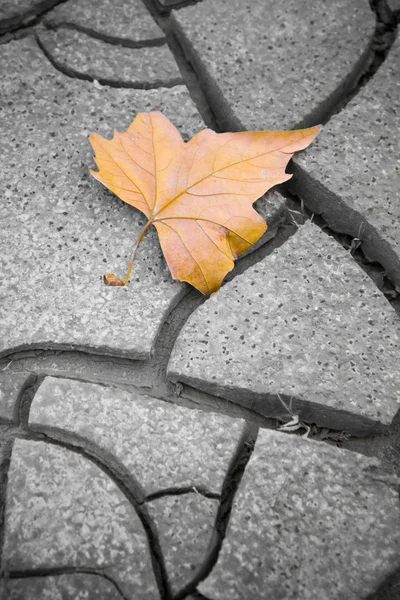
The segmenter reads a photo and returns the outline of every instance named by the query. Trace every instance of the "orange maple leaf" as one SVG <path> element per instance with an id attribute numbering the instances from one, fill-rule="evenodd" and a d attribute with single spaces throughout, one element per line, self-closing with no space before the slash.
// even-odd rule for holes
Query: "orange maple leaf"
<path id="1" fill-rule="evenodd" d="M 135 245 L 124 281 L 111 274 L 104 275 L 104 282 L 108 285 L 119 286 L 127 284 L 137 248 L 150 224 L 156 227 L 162 249 L 173 278 L 189 282 L 206 296 L 218 290 L 225 275 L 233 268 L 235 259 L 260 238 L 267 228 L 265 221 L 253 208 L 252 204 L 274 185 L 287 181 L 292 175 L 285 173 L 286 165 L 295 152 L 306 148 L 319 132 L 319 126 L 301 130 L 224 133 L 218 134 L 208 129 L 199 132 L 186 144 L 175 126 L 160 112 L 138 114 L 127 130 L 122 133 L 115 130 L 113 140 L 107 140 L 94 132 L 89 138 L 95 152 L 95 161 L 100 171 L 91 171 L 92 175 L 124 201 L 143 212 L 148 220 L 141 232 Z"/>

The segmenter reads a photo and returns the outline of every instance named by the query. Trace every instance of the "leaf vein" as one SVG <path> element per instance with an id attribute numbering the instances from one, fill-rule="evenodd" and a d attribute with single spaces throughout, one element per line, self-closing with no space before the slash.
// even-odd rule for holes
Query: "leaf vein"
<path id="1" fill-rule="evenodd" d="M 224 254 L 228 258 L 231 260 L 234 260 L 232 259 L 233 253 L 230 257 L 227 253 L 220 249 L 216 243 L 211 237 L 205 230 L 197 220 L 196 219 L 196 224 L 199 226 L 202 231 L 214 245 L 220 253 Z"/>
<path id="2" fill-rule="evenodd" d="M 162 223 L 173 231 L 174 231 L 179 238 L 181 240 L 182 244 L 192 259 L 193 261 L 197 266 L 200 271 L 203 278 L 204 282 L 207 287 L 207 290 L 209 290 L 209 286 L 204 274 L 204 273 L 201 267 L 187 247 L 181 236 L 177 230 L 168 224 L 164 223 Z"/>
<path id="3" fill-rule="evenodd" d="M 117 164 L 108 151 L 100 144 L 99 143 L 100 146 L 106 153 L 114 162 L 121 171 L 127 178 L 129 180 L 136 186 L 144 199 L 147 206 L 148 206 L 149 210 L 151 210 L 151 209 L 144 194 L 140 188 L 122 168 L 121 166 Z"/>

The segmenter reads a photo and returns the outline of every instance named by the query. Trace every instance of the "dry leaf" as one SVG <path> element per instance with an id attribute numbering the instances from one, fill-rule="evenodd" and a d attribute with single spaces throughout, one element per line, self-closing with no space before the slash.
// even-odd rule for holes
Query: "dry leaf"
<path id="1" fill-rule="evenodd" d="M 89 137 L 95 152 L 95 161 L 100 171 L 91 174 L 124 201 L 143 212 L 148 220 L 135 245 L 126 277 L 122 280 L 111 274 L 104 276 L 106 285 L 125 285 L 128 280 L 136 249 L 148 227 L 154 224 L 158 233 L 162 250 L 174 279 L 189 282 L 206 296 L 218 290 L 225 275 L 233 268 L 235 258 L 260 238 L 267 228 L 265 221 L 253 208 L 252 204 L 274 185 L 287 181 L 292 176 L 285 173 L 285 168 L 293 153 L 307 147 L 318 133 L 320 126 L 302 130 L 226 133 L 218 134 L 208 129 L 203 130 L 186 143 L 172 123 L 159 112 L 138 114 L 127 130 L 122 133 L 115 131 L 113 140 L 108 140 L 95 133 Z"/>

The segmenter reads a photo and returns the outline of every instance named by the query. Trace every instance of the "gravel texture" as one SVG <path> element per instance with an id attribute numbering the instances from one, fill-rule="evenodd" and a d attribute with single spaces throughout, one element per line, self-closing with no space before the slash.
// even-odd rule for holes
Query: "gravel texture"
<path id="1" fill-rule="evenodd" d="M 383 265 L 389 277 L 400 291 L 400 238 L 399 234 L 400 210 L 400 139 L 398 134 L 400 126 L 400 38 L 398 38 L 378 72 L 340 113 L 332 118 L 324 128 L 311 147 L 293 159 L 301 172 L 290 181 L 312 211 L 323 214 L 324 218 L 334 230 L 349 234 L 362 240 L 362 249 L 367 256 Z"/>
<path id="2" fill-rule="evenodd" d="M 23 372 L 17 374 L 8 372 L 7 370 L 3 370 L 0 374 L 0 418 L 9 421 L 13 420 L 15 416 L 15 405 L 20 395 L 20 391 L 30 374 Z"/>
<path id="3" fill-rule="evenodd" d="M 400 539 L 399 480 L 379 471 L 378 461 L 317 442 L 262 429 L 235 499 L 228 529 L 217 564 L 208 578 L 199 585 L 199 590 L 214 600 L 240 600 L 247 598 L 262 600 L 268 597 L 278 600 L 313 600 L 320 597 L 326 600 L 362 600 L 375 590 L 383 579 L 398 567 Z"/>
<path id="4" fill-rule="evenodd" d="M 227 398 L 256 409 L 255 396 L 263 413 L 272 416 L 288 414 L 277 398 L 278 394 L 296 399 L 295 411 L 304 420 L 329 427 L 354 430 L 362 424 L 357 417 L 364 417 L 389 424 L 400 406 L 400 376 L 397 366 L 400 361 L 400 322 L 397 315 L 370 279 L 360 268 L 348 252 L 311 222 L 307 222 L 283 246 L 228 284 L 192 314 L 177 339 L 168 368 L 170 378 Z"/>
<path id="5" fill-rule="evenodd" d="M 94 35 L 127 45 L 136 45 L 155 40 L 161 43 L 165 41 L 165 36 L 150 14 L 141 0 L 98 0 L 94 3 L 90 0 L 70 0 L 59 4 L 54 10 L 47 14 L 44 20 L 45 24 L 54 27 L 62 25 L 68 25 L 78 28 L 82 28 Z"/>
<path id="6" fill-rule="evenodd" d="M 39 32 L 39 39 L 45 50 L 58 67 L 68 74 L 117 86 L 147 89 L 157 87 L 170 87 L 182 83 L 180 73 L 174 58 L 167 45 L 155 47 L 131 48 L 112 44 L 75 30 L 67 28 L 52 30 L 41 28 Z"/>
<path id="7" fill-rule="evenodd" d="M 115 89 L 69 78 L 55 70 L 45 58 L 32 37 L 0 46 L 0 62 L 7 66 L 2 83 L 0 129 L 7 142 L 3 149 L 2 162 L 3 177 L 0 186 L 4 201 L 0 207 L 1 219 L 9 235 L 0 242 L 3 264 L 2 277 L 7 283 L 1 295 L 1 328 L 0 353 L 31 346 L 90 349 L 96 353 L 127 355 L 137 358 L 148 358 L 159 329 L 166 315 L 187 290 L 185 286 L 173 281 L 161 253 L 155 231 L 149 232 L 138 255 L 129 284 L 124 288 L 106 288 L 100 279 L 105 272 L 117 272 L 120 276 L 126 268 L 133 245 L 144 222 L 140 213 L 117 198 L 92 178 L 88 170 L 94 166 L 88 136 L 94 131 L 111 138 L 113 126 L 123 132 L 139 111 L 162 110 L 188 138 L 204 127 L 185 87 L 147 91 Z M 10 311 L 18 316 L 17 323 L 9 319 Z"/>
<path id="8" fill-rule="evenodd" d="M 171 581 L 173 591 L 177 592 L 189 582 L 206 557 L 208 547 L 213 533 L 216 514 L 218 507 L 218 501 L 206 498 L 197 493 L 190 493 L 179 496 L 167 496 L 148 503 L 149 512 L 156 522 L 160 537 L 160 543 L 165 555 L 166 565 Z"/>
<path id="9" fill-rule="evenodd" d="M 158 598 L 147 548 L 147 540 L 140 521 L 135 512 L 114 482 L 98 467 L 81 456 L 64 448 L 43 443 L 24 440 L 15 440 L 8 478 L 5 539 L 3 554 L 5 558 L 4 571 L 66 566 L 104 569 L 117 579 L 126 593 L 150 600 Z"/>
<path id="10" fill-rule="evenodd" d="M 42 12 L 57 4 L 58 0 L 2 0 L 0 4 L 0 35 L 13 30 L 19 27 L 28 25 Z"/>
<path id="11" fill-rule="evenodd" d="M 82 574 L 69 574 L 67 575 L 51 576 L 10 580 L 7 584 L 7 600 L 53 600 L 121 600 L 121 596 L 115 586 L 100 575 Z"/>
<path id="12" fill-rule="evenodd" d="M 301 123 L 315 125 L 356 82 L 367 62 L 368 49 L 374 33 L 375 19 L 367 0 L 325 2 L 316 3 L 311 0 L 289 0 L 285 2 L 241 0 L 204 0 L 173 13 L 172 30 L 198 73 L 204 90 L 219 121 L 228 130 L 243 129 L 252 130 L 297 128 Z"/>
<path id="13" fill-rule="evenodd" d="M 131 393 L 116 389 L 77 381 L 51 378 L 45 379 L 34 398 L 30 414 L 30 424 L 38 427 L 57 426 L 91 441 L 115 456 L 138 480 L 148 494 L 172 487 L 204 487 L 215 493 L 220 492 L 225 475 L 243 428 L 243 421 L 221 415 L 194 410 L 169 404 L 138 393 Z"/>

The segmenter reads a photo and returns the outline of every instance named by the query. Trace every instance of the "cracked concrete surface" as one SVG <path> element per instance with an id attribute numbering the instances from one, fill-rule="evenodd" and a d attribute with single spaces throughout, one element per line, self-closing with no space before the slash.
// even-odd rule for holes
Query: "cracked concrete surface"
<path id="1" fill-rule="evenodd" d="M 118 0 L 25 0 L 0 6 L 0 31 L 2 164 L 0 190 L 2 276 L 0 314 L 0 597 L 9 600 L 135 600 L 243 600 L 264 600 L 266 592 L 275 600 L 397 600 L 400 596 L 400 447 L 399 310 L 399 242 L 398 92 L 397 2 L 383 0 L 327 3 L 254 1 Z M 218 293 L 207 299 L 189 286 L 171 280 L 154 231 L 149 233 L 139 252 L 127 288 L 105 288 L 100 279 L 103 272 L 122 272 L 144 218 L 89 177 L 93 156 L 87 138 L 94 130 L 109 138 L 113 129 L 125 130 L 137 112 L 164 111 L 187 140 L 206 125 L 219 131 L 273 129 L 327 123 L 314 144 L 295 159 L 290 189 L 273 190 L 254 205 L 270 226 L 256 246 L 239 259 Z"/>
<path id="2" fill-rule="evenodd" d="M 106 40 L 117 42 L 127 45 L 143 45 L 147 43 L 165 41 L 165 35 L 149 13 L 142 0 L 132 0 L 128 2 L 121 0 L 115 0 L 112 4 L 107 0 L 97 0 L 95 4 L 89 0 L 68 0 L 68 2 L 62 2 L 52 11 L 45 15 L 44 23 L 51 27 L 55 27 L 68 25 L 85 30 Z"/>
<path id="3" fill-rule="evenodd" d="M 400 169 L 400 146 L 398 132 L 400 125 L 400 38 L 395 42 L 378 72 L 339 114 L 335 115 L 324 129 L 313 150 L 305 152 L 303 156 L 294 160 L 298 171 L 297 180 L 292 183 L 300 197 L 317 213 L 321 213 L 332 228 L 349 234 L 360 239 L 361 247 L 370 260 L 381 263 L 396 287 L 400 291 L 400 238 L 398 230 L 400 215 L 400 194 L 398 184 Z M 338 168 L 339 164 L 344 169 L 341 174 Z"/>
<path id="4" fill-rule="evenodd" d="M 80 31 L 68 28 L 60 28 L 54 31 L 43 28 L 37 28 L 39 42 L 46 54 L 57 68 L 68 75 L 92 81 L 97 80 L 99 83 L 116 87 L 129 87 L 139 89 L 148 89 L 162 87 L 172 87 L 182 84 L 180 73 L 172 54 L 167 45 L 133 48 L 115 44 L 96 38 Z"/>
<path id="5" fill-rule="evenodd" d="M 369 60 L 369 49 L 374 34 L 375 20 L 367 0 L 358 0 L 349 4 L 346 0 L 316 4 L 310 0 L 288 1 L 282 5 L 270 0 L 255 3 L 248 0 L 223 0 L 213 5 L 212 0 L 205 0 L 185 9 L 174 12 L 171 19 L 171 30 L 178 38 L 188 59 L 194 66 L 222 127 L 232 130 L 288 129 L 320 123 L 356 82 Z M 223 35 L 223 30 L 230 30 L 230 36 Z"/>

